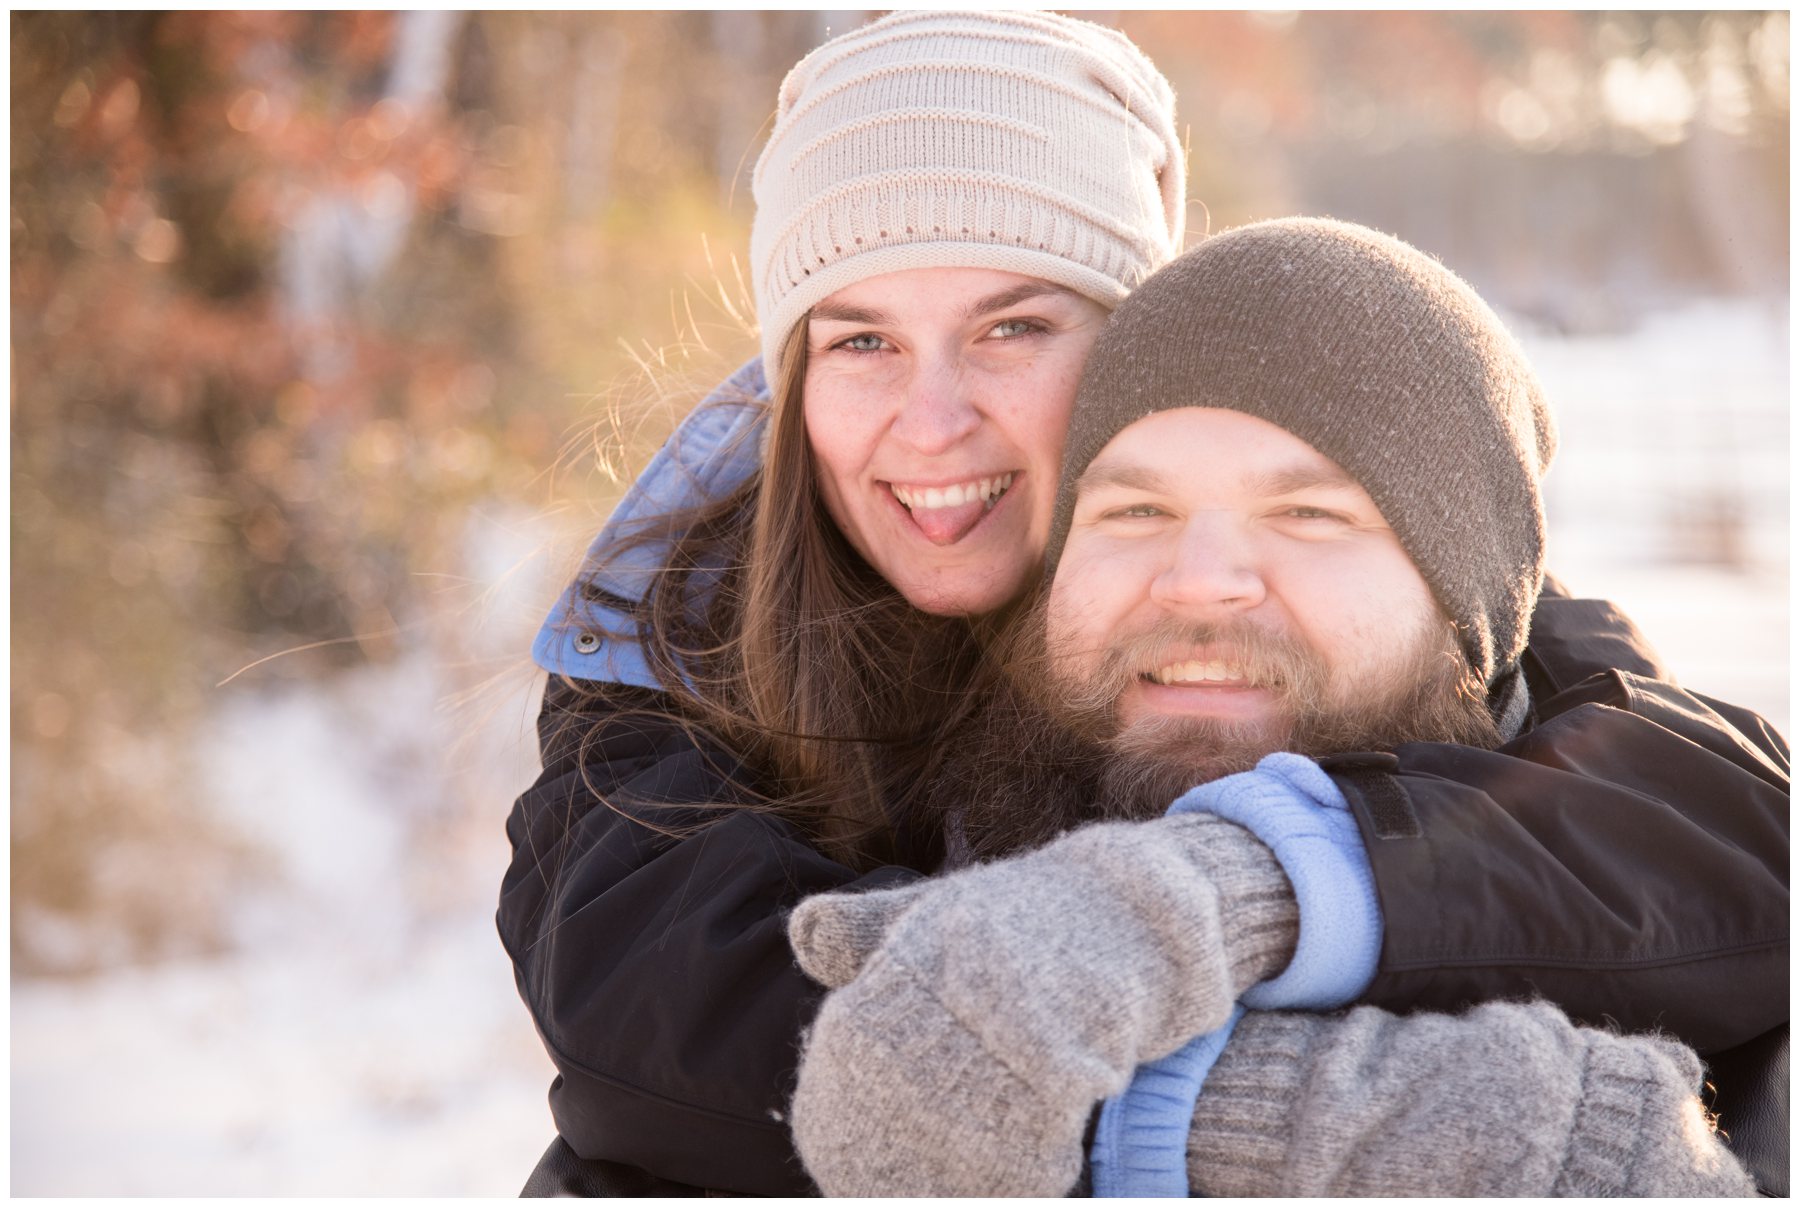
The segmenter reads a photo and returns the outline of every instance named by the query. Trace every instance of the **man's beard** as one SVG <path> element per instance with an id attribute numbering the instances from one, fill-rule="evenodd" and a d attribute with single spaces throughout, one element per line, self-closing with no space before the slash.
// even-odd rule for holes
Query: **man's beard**
<path id="1" fill-rule="evenodd" d="M 1353 750 L 1390 750 L 1407 742 L 1448 742 L 1494 749 L 1502 742 L 1483 687 L 1472 674 L 1448 621 L 1440 619 L 1400 638 L 1408 646 L 1376 680 L 1336 685 L 1320 657 L 1302 642 L 1246 623 L 1203 625 L 1170 621 L 1114 645 L 1091 672 L 1073 671 L 1078 651 L 1046 640 L 1044 601 L 1039 600 L 996 651 L 1004 667 L 1003 681 L 945 762 L 929 796 L 950 812 L 949 824 L 966 839 L 968 855 L 982 859 L 1034 846 L 1088 820 L 1155 818 L 1192 786 L 1249 769 L 1270 752 L 1289 751 L 1312 757 Z M 1202 647 L 1213 657 L 1242 668 L 1247 679 L 1272 694 L 1274 706 L 1266 720 L 1242 721 L 1207 717 L 1152 715 L 1121 726 L 1118 716 L 1120 697 L 1146 670 L 1165 666 Z"/>

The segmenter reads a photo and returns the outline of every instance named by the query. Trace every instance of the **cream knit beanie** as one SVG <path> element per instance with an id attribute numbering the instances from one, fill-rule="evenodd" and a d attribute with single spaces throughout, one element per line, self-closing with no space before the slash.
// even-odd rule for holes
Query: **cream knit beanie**
<path id="1" fill-rule="evenodd" d="M 1185 203 L 1185 163 L 1173 120 L 1173 90 L 1143 54 L 1118 31 L 1053 14 L 1030 12 L 896 13 L 823 44 L 794 67 L 781 86 L 775 128 L 755 168 L 751 258 L 766 373 L 774 381 L 780 346 L 791 327 L 818 301 L 854 282 L 885 273 L 928 267 L 987 267 L 1040 277 L 1074 289 L 1110 308 L 1181 248 Z"/>

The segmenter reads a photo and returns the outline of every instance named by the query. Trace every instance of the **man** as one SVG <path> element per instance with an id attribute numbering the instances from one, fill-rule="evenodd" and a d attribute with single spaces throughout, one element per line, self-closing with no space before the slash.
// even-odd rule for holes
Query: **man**
<path id="1" fill-rule="evenodd" d="M 1100 1114 L 1093 1166 L 1100 1191 L 1168 1194 L 1187 1175 L 1209 1193 L 1718 1194 L 1748 1191 L 1749 1180 L 1699 1122 L 1692 1054 L 1576 1027 L 1551 1008 L 1493 1005 L 1461 1017 L 1251 1015 L 1235 1036 L 1236 999 L 1258 1009 L 1334 1007 L 1353 1000 L 1372 976 L 1382 927 L 1358 827 L 1339 788 L 1311 759 L 1427 741 L 1529 744 L 1530 697 L 1517 663 L 1543 575 L 1541 477 L 1554 447 L 1553 428 L 1529 367 L 1502 326 L 1463 283 L 1411 247 L 1345 223 L 1297 221 L 1259 224 L 1210 239 L 1157 275 L 1119 309 L 1089 364 L 1065 456 L 1048 590 L 1028 614 L 995 705 L 940 787 L 975 856 L 1008 855 L 1096 817 L 1160 820 L 1086 827 L 1027 854 L 896 891 L 806 903 L 790 930 L 803 967 L 832 987 L 801 1069 L 794 1130 L 811 1172 L 827 1192 L 1062 1194 L 1073 1184 L 1090 1107 L 1132 1085 Z M 1405 802 L 1360 802 L 1374 839 L 1407 836 Z M 1580 702 L 1538 701 L 1541 721 Z"/>

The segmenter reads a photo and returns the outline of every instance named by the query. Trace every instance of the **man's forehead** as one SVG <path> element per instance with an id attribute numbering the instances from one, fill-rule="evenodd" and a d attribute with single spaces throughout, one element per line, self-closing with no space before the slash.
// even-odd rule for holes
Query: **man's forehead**
<path id="1" fill-rule="evenodd" d="M 1360 488 L 1360 484 L 1336 463 L 1294 433 L 1258 417 L 1222 408 L 1195 407 L 1162 410 L 1126 426 L 1101 449 L 1077 481 L 1077 493 L 1108 487 L 1174 493 L 1198 479 L 1216 481 L 1223 475 L 1235 476 L 1245 488 L 1263 494 L 1280 494 L 1312 488 Z"/>

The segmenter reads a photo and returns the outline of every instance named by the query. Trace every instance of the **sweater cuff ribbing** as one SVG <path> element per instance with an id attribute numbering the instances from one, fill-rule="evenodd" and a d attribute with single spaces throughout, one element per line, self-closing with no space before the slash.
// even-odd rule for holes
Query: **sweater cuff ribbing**
<path id="1" fill-rule="evenodd" d="M 1641 1194 L 1631 1189 L 1637 1162 L 1634 1142 L 1646 1135 L 1639 1119 L 1651 1106 L 1663 1102 L 1657 1096 L 1658 1080 L 1646 1065 L 1646 1055 L 1635 1045 L 1596 1043 L 1590 1039 L 1584 1058 L 1582 1091 L 1564 1167 L 1558 1176 L 1554 1196 L 1620 1197 Z"/>
<path id="2" fill-rule="evenodd" d="M 1187 1157 L 1190 1193 L 1212 1197 L 1272 1195 L 1283 1185 L 1283 1172 L 1293 1141 L 1293 1122 L 1307 1073 L 1309 1049 L 1325 1019 L 1316 1016 L 1252 1013 L 1243 1018 L 1207 1076 L 1204 1091 L 1197 1102 L 1189 1137 Z"/>
<path id="3" fill-rule="evenodd" d="M 1223 942 L 1232 977 L 1233 996 L 1279 972 L 1292 961 L 1299 938 L 1300 908 L 1295 893 L 1274 852 L 1245 827 L 1210 814 L 1192 814 L 1169 820 L 1190 863 L 1210 881 L 1219 896 L 1219 916 Z"/>
<path id="4" fill-rule="evenodd" d="M 1091 1153 L 1094 1198 L 1154 1197 L 1188 1198 L 1190 1189 L 1185 1155 L 1196 1102 L 1211 1070 L 1245 1012 L 1238 1006 L 1219 1030 L 1197 1037 L 1171 1055 L 1139 1067 L 1126 1091 L 1105 1103 L 1098 1121 Z"/>
<path id="5" fill-rule="evenodd" d="M 1696 1054 L 1674 1041 L 1656 1037 L 1621 1037 L 1589 1030 L 1582 1074 L 1582 1091 L 1562 1169 L 1557 1174 L 1553 1194 L 1561 1197 L 1580 1196 L 1746 1197 L 1757 1194 L 1756 1181 L 1731 1153 L 1703 1116 L 1697 1093 L 1704 1071 Z"/>

